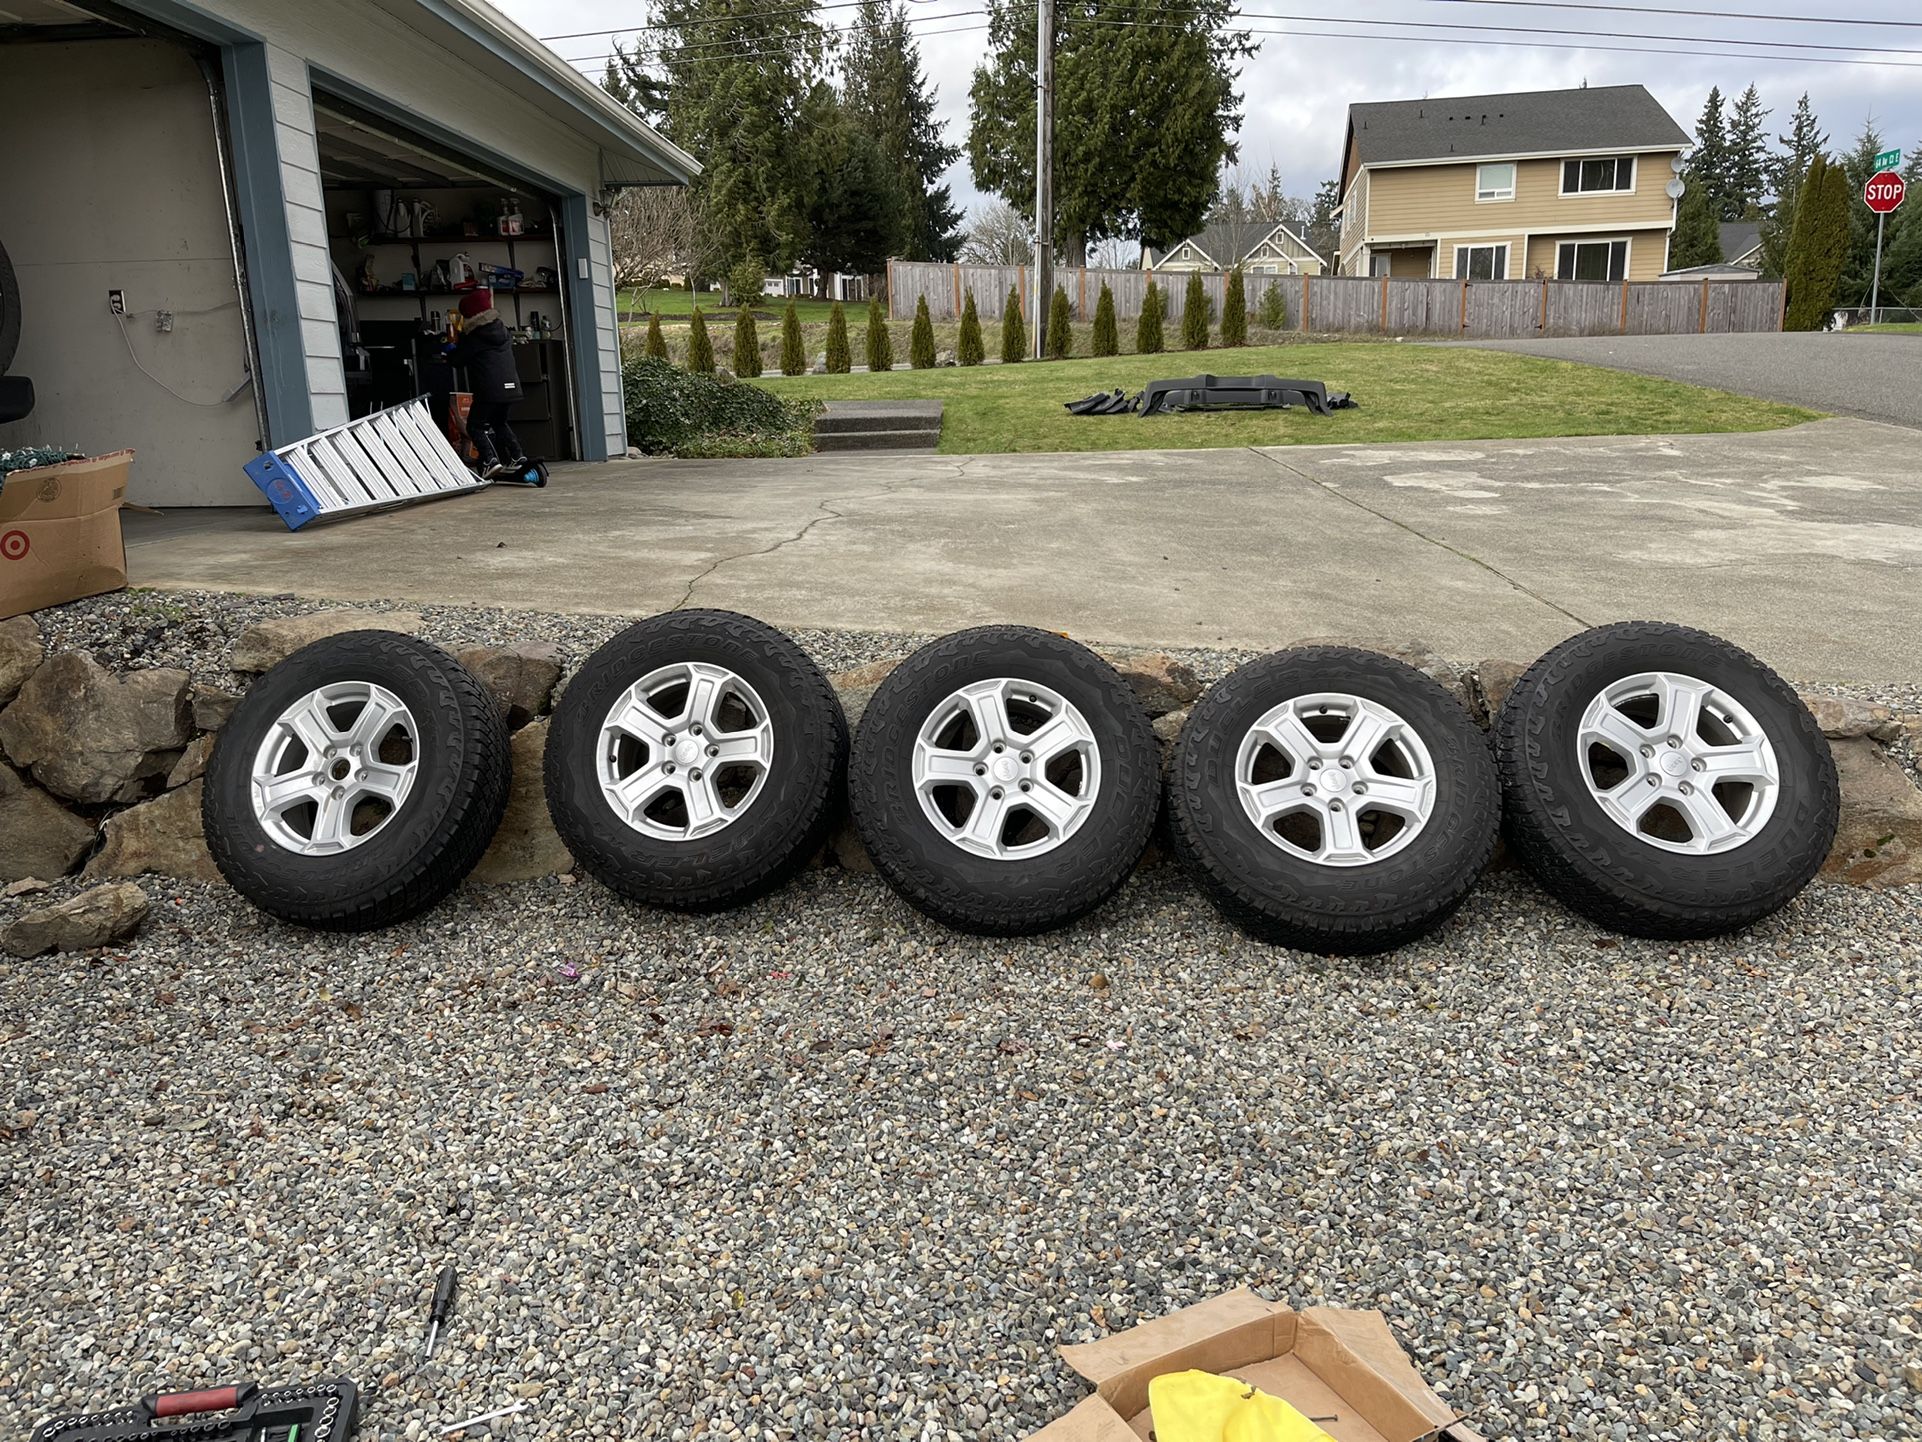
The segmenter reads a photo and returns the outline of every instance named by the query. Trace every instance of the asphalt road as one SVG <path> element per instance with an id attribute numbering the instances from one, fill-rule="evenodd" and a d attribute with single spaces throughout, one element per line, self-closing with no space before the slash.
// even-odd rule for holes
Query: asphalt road
<path id="1" fill-rule="evenodd" d="M 1569 360 L 1652 375 L 1826 411 L 1922 428 L 1922 334 L 1777 333 L 1773 334 L 1594 337 L 1514 341 L 1462 342 L 1475 347 Z"/>

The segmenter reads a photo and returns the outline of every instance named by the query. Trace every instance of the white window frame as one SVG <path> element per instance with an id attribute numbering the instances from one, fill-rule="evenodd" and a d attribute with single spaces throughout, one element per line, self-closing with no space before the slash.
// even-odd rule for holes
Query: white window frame
<path id="1" fill-rule="evenodd" d="M 1562 279 L 1562 255 L 1564 250 L 1584 246 L 1612 246 L 1620 243 L 1623 247 L 1623 262 L 1622 275 L 1619 280 L 1605 277 L 1602 281 L 1588 281 L 1582 283 L 1598 283 L 1617 284 L 1626 282 L 1631 272 L 1633 236 L 1599 236 L 1557 242 L 1554 275 L 1555 279 Z M 1569 279 L 1577 279 L 1571 275 Z"/>
<path id="2" fill-rule="evenodd" d="M 1471 256 L 1476 251 L 1500 252 L 1500 274 L 1488 277 L 1486 281 L 1506 280 L 1510 255 L 1510 243 L 1505 241 L 1479 244 L 1457 244 L 1454 248 L 1453 278 L 1473 280 L 1464 270 L 1463 259 L 1465 254 Z M 1491 263 L 1491 270 L 1495 268 Z"/>
<path id="3" fill-rule="evenodd" d="M 1494 161 L 1481 163 L 1476 166 L 1476 203 L 1490 203 L 1514 201 L 1516 193 L 1517 167 L 1513 161 Z M 1483 185 L 1483 174 L 1487 169 L 1505 167 L 1508 171 L 1507 188 Z"/>
<path id="4" fill-rule="evenodd" d="M 1567 198 L 1598 196 L 1635 195 L 1640 168 L 1635 155 L 1568 157 L 1560 162 L 1559 196 Z M 1613 184 L 1606 188 L 1582 188 L 1580 181 L 1581 169 L 1584 165 L 1596 163 L 1604 160 L 1612 161 L 1615 167 Z M 1567 187 L 1569 165 L 1576 166 L 1577 188 L 1572 190 Z M 1625 186 L 1620 185 L 1621 167 L 1625 162 L 1629 167 L 1629 183 Z"/>

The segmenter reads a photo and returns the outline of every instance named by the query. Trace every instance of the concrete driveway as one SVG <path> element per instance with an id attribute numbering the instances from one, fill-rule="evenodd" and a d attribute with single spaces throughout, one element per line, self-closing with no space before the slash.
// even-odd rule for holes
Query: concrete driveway
<path id="1" fill-rule="evenodd" d="M 1271 647 L 1308 636 L 1421 637 L 1455 658 L 1530 657 L 1588 623 L 1635 617 L 1681 620 L 1730 636 L 1798 680 L 1922 682 L 1922 474 L 1913 431 L 1837 419 L 1790 430 L 1744 435 L 1069 455 L 816 457 L 795 461 L 657 461 L 562 469 L 546 492 L 504 489 L 290 534 L 264 512 L 127 516 L 134 584 L 639 614 L 690 604 L 737 608 L 779 624 L 936 633 L 994 620 L 1029 622 L 1116 644 Z"/>
<path id="2" fill-rule="evenodd" d="M 1770 334 L 1597 337 L 1462 343 L 1478 347 L 1569 360 L 1673 379 L 1802 406 L 1819 411 L 1922 427 L 1922 335 L 1877 333 L 1774 333 Z"/>

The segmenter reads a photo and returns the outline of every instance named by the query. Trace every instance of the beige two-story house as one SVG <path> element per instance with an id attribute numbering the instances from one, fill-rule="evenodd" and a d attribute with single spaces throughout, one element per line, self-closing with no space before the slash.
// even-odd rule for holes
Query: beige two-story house
<path id="1" fill-rule="evenodd" d="M 1643 86 L 1623 86 L 1356 104 L 1350 107 L 1342 167 L 1338 272 L 1345 275 L 1475 279 L 1654 280 L 1664 272 L 1676 206 L 1668 191 L 1690 137 Z"/>
<path id="2" fill-rule="evenodd" d="M 1157 254 L 1152 247 L 1143 247 L 1140 266 L 1145 270 L 1223 272 L 1238 268 L 1249 274 L 1321 275 L 1328 268 L 1322 256 L 1285 223 L 1255 220 L 1231 221 L 1212 221 L 1202 232 L 1184 239 L 1163 254 Z"/>

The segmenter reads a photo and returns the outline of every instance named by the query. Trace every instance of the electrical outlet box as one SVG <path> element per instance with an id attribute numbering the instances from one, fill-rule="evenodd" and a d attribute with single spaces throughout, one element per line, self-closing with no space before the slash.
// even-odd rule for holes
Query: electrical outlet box
<path id="1" fill-rule="evenodd" d="M 173 332 L 175 319 L 174 313 L 169 310 L 160 310 L 155 313 L 156 327 L 159 332 L 168 333 Z"/>
<path id="2" fill-rule="evenodd" d="M 123 316 L 127 313 L 123 289 L 110 289 L 108 303 L 111 314 Z"/>

